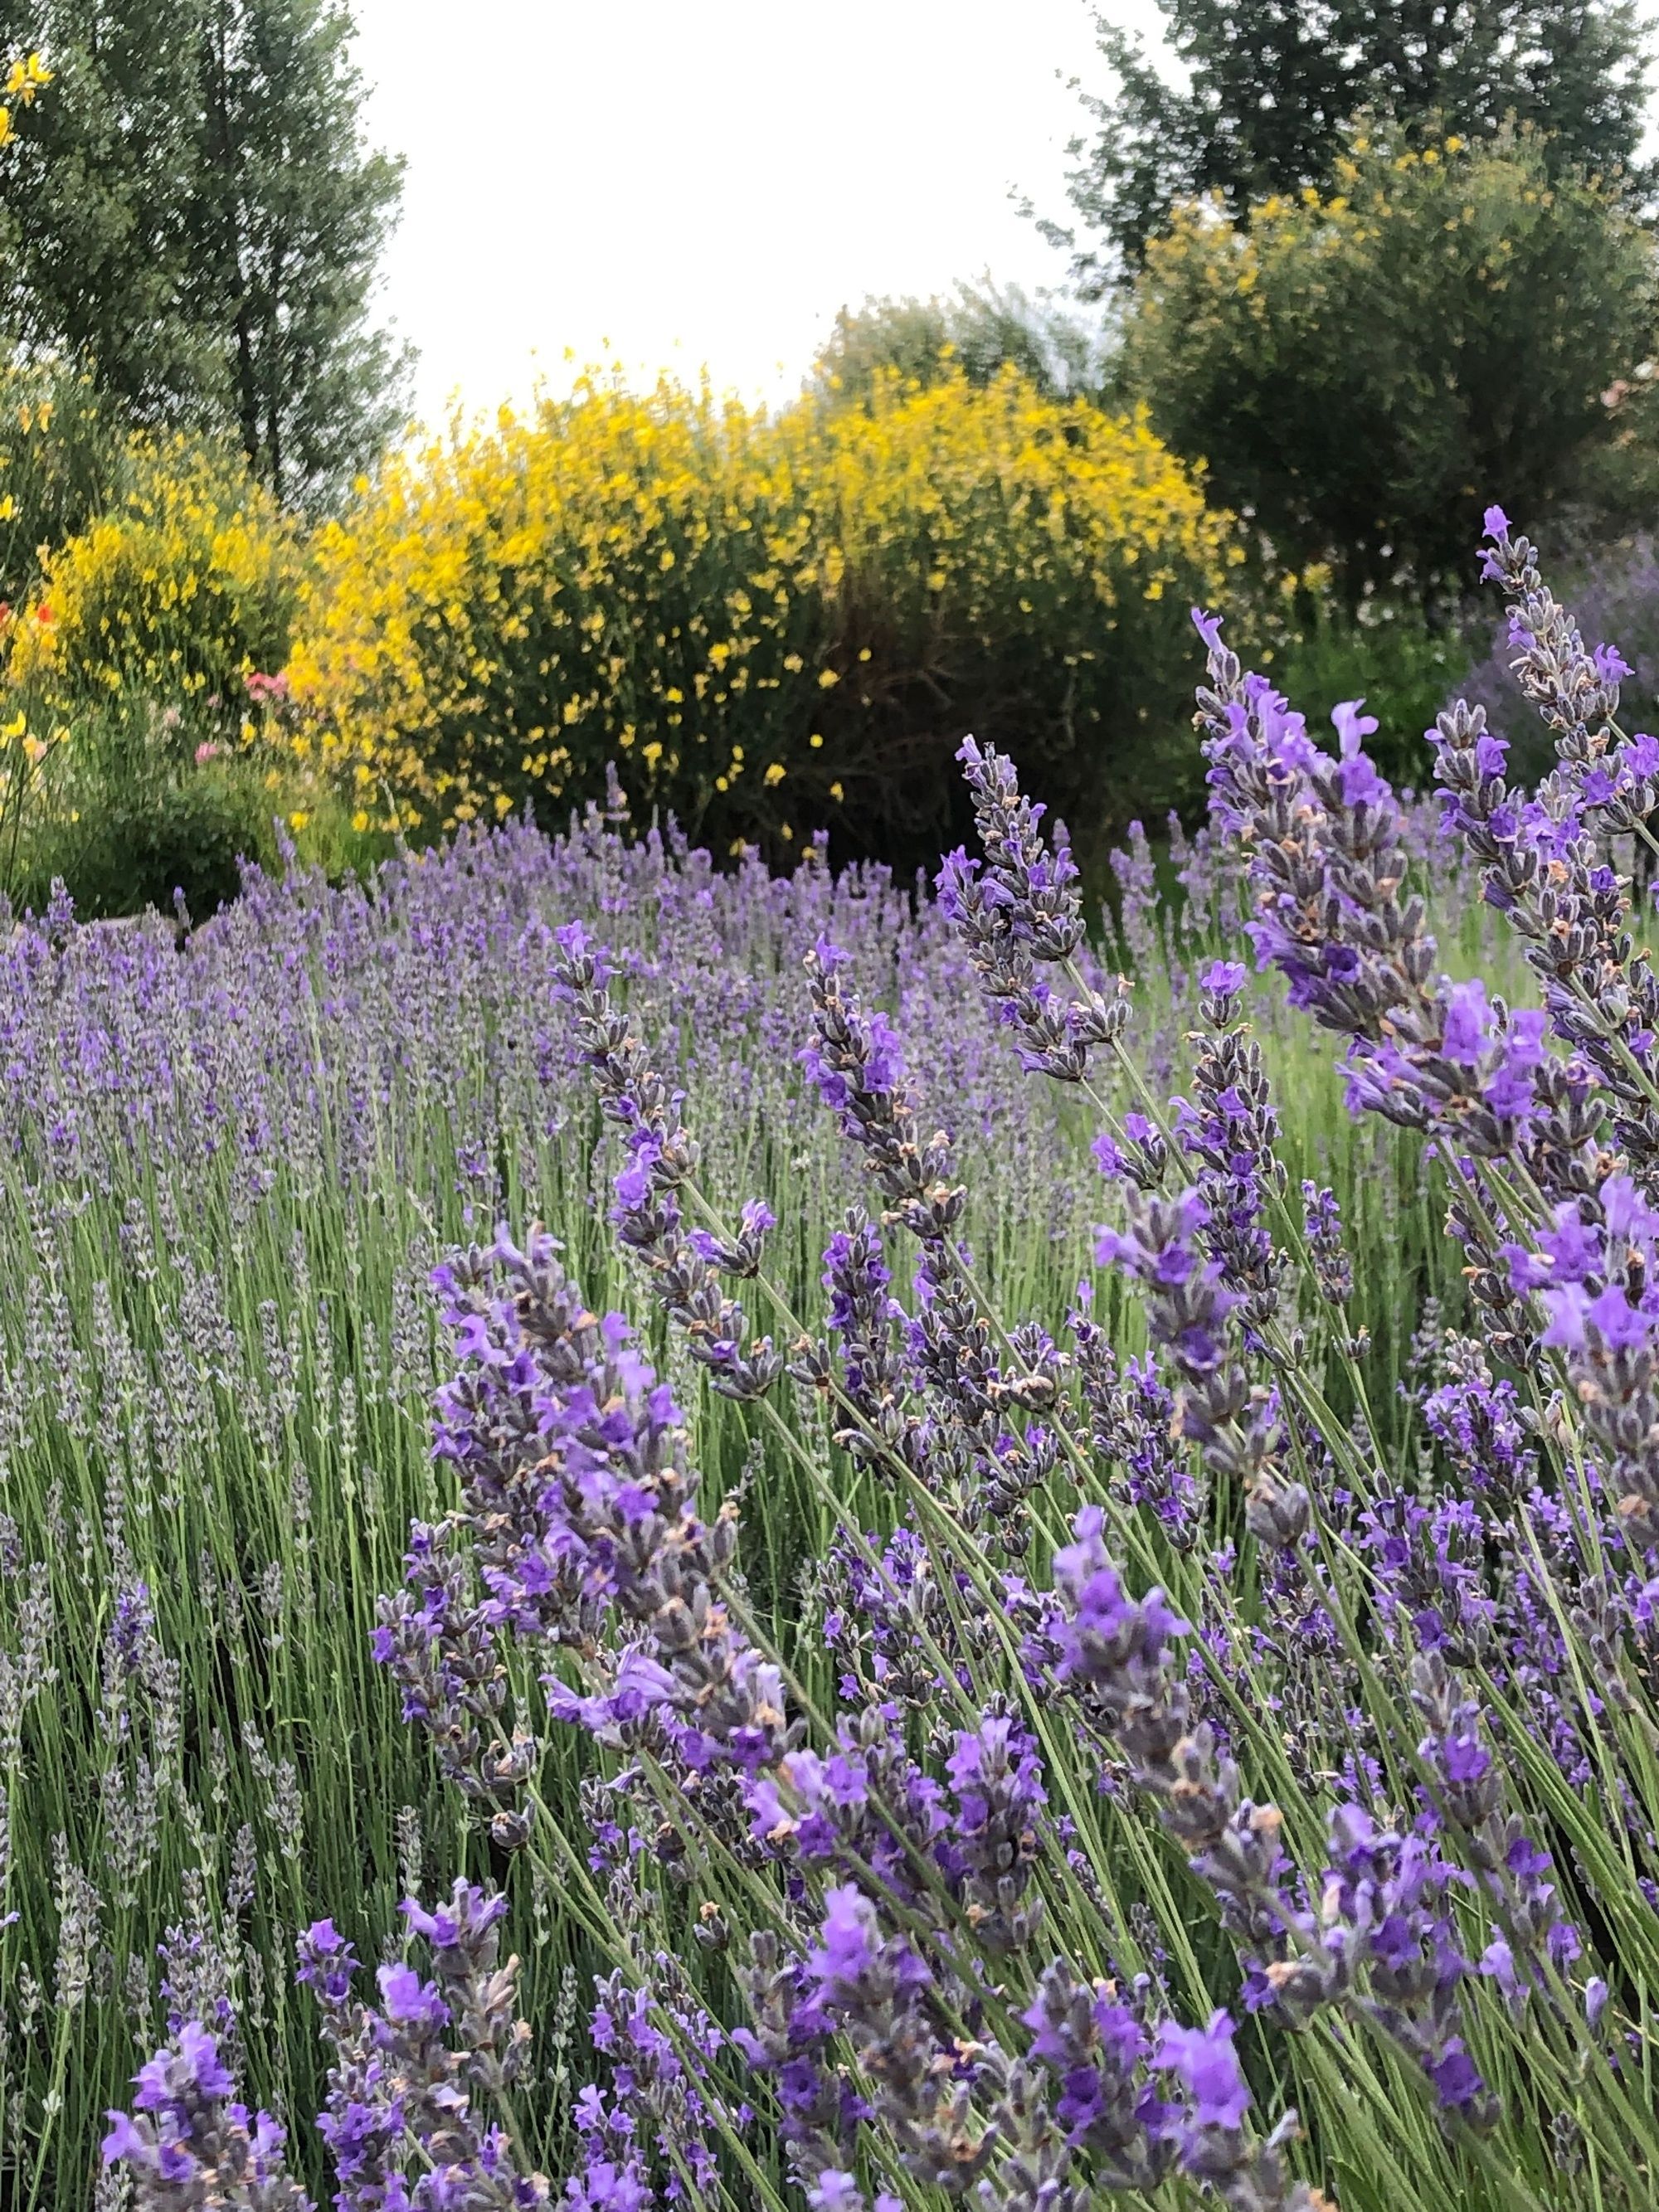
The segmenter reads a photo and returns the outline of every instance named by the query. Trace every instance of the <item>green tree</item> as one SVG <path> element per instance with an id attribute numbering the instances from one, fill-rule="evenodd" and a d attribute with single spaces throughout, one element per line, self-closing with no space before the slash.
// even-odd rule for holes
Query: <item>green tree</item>
<path id="1" fill-rule="evenodd" d="M 1453 129 L 1472 137 L 1528 125 L 1550 140 L 1552 168 L 1622 173 L 1639 190 L 1647 179 L 1633 170 L 1646 105 L 1646 33 L 1632 0 L 1158 0 L 1180 83 L 1155 64 L 1140 40 L 1096 13 L 1098 44 L 1116 82 L 1111 94 L 1084 95 L 1093 131 L 1072 142 L 1077 165 L 1067 183 L 1077 222 L 1042 226 L 1053 241 L 1072 251 L 1073 279 L 1092 295 L 1131 274 L 1178 202 L 1215 192 L 1235 216 L 1255 199 L 1329 182 L 1350 121 L 1362 115 L 1403 131 Z"/>
<path id="2" fill-rule="evenodd" d="M 1339 163 L 1331 193 L 1268 198 L 1233 222 L 1218 198 L 1178 208 L 1167 234 L 1151 242 L 1127 323 L 1121 374 L 1176 452 L 1206 461 L 1211 495 L 1255 520 L 1278 559 L 1297 568 L 1328 562 L 1352 606 L 1381 586 L 1403 585 L 1427 605 L 1468 583 L 1483 506 L 1499 500 L 1528 526 L 1573 491 L 1616 426 L 1618 388 L 1645 362 L 1656 334 L 1652 243 L 1626 206 L 1573 175 L 1553 179 L 1538 138 L 1528 133 L 1469 148 L 1455 138 L 1413 150 L 1361 143 Z"/>
<path id="3" fill-rule="evenodd" d="M 189 202 L 196 164 L 191 102 L 179 64 L 194 43 L 193 0 L 126 0 L 118 9 L 67 0 L 0 0 L 0 48 L 46 47 L 57 76 L 51 99 L 38 102 L 0 183 L 0 310 L 4 333 L 26 357 L 55 354 L 96 368 L 99 389 L 133 419 L 151 424 L 174 421 L 213 380 L 210 349 L 181 310 L 187 248 L 180 213 Z"/>
<path id="4" fill-rule="evenodd" d="M 371 324 L 374 272 L 400 197 L 401 164 L 366 147 L 359 117 L 364 86 L 351 58 L 352 16 L 335 0 L 0 0 L 0 39 L 48 51 L 59 80 L 0 185 L 6 268 L 0 302 L 7 333 L 27 356 L 58 355 L 86 368 L 98 386 L 141 425 L 185 425 L 234 437 L 262 480 L 283 498 L 318 503 L 374 456 L 394 422 L 406 354 Z"/>
<path id="5" fill-rule="evenodd" d="M 400 192 L 401 162 L 364 149 L 359 121 L 363 82 L 350 58 L 351 16 L 336 0 L 209 0 L 203 34 L 201 160 L 191 210 L 191 278 L 185 294 L 194 319 L 219 335 L 226 399 L 249 465 L 280 495 L 313 501 L 350 477 L 398 426 L 400 385 L 408 354 L 368 320 L 377 266 Z"/>

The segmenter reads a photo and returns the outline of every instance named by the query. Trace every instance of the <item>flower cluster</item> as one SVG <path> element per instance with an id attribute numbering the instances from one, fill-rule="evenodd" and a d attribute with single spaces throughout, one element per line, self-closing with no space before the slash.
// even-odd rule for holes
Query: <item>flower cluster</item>
<path id="1" fill-rule="evenodd" d="M 188 2212 L 188 2208 L 212 2203 L 246 2206 L 249 2212 L 315 2212 L 311 2201 L 284 2170 L 285 2130 L 264 2111 L 252 2117 L 234 2095 L 234 2082 L 221 2060 L 216 2039 L 198 2021 L 181 2027 L 175 2041 L 145 2064 L 135 2077 L 134 2112 L 113 2112 L 102 2150 L 106 2165 L 122 2164 L 132 2178 L 142 2212 Z"/>
<path id="2" fill-rule="evenodd" d="M 1082 1080 L 1090 1048 L 1110 1042 L 1124 1028 L 1128 1014 L 1121 978 L 1111 999 L 1085 983 L 1079 996 L 1066 998 L 1037 978 L 1037 963 L 1074 965 L 1086 939 L 1076 869 L 1062 824 L 1048 838 L 1040 828 L 1045 808 L 1020 793 L 1011 760 L 969 738 L 958 751 L 975 802 L 976 828 L 984 850 L 983 865 L 959 849 L 947 859 L 938 879 L 941 908 L 957 927 L 1000 1020 L 1016 1033 L 1022 1066 L 1073 1083 Z"/>
<path id="3" fill-rule="evenodd" d="M 529 2027 L 515 2016 L 517 1960 L 499 1961 L 499 1925 L 507 1900 L 459 1881 L 449 1902 L 430 1912 L 410 1899 L 403 1907 L 410 1929 L 429 1947 L 434 1972 L 427 1981 L 407 1963 L 384 1964 L 377 1972 L 379 2006 L 362 2003 L 352 1991 L 358 1963 L 331 1920 L 316 1922 L 300 1939 L 298 1977 L 316 1996 L 330 2051 L 329 2102 L 317 2124 L 334 2160 L 343 2212 L 427 2212 L 460 2203 L 495 2212 L 530 2212 L 549 2202 L 546 2180 L 519 2170 L 507 2129 L 478 2109 L 484 2099 L 500 2099 L 523 2075 L 528 2051 Z"/>
<path id="4" fill-rule="evenodd" d="M 1615 723 L 1622 662 L 1606 647 L 1592 653 L 1542 581 L 1529 540 L 1514 536 L 1500 508 L 1486 517 L 1492 544 L 1486 566 L 1510 599 L 1510 638 L 1522 687 L 1555 733 L 1561 765 L 1534 793 L 1511 793 L 1504 777 L 1508 741 L 1486 727 L 1484 710 L 1459 702 L 1442 714 L 1432 735 L 1445 827 L 1463 837 L 1481 866 L 1485 895 L 1521 934 L 1553 1030 L 1587 1061 L 1613 1103 L 1615 1135 L 1636 1173 L 1650 1181 L 1659 1153 L 1652 1036 L 1659 1014 L 1659 981 L 1628 934 L 1625 894 L 1602 848 L 1607 832 L 1644 824 L 1655 803 L 1659 741 L 1644 735 L 1625 741 Z M 1562 1136 L 1546 1188 L 1564 1195 L 1583 1186 L 1584 1170 L 1573 1161 L 1594 1131 L 1597 1109 L 1583 1074 L 1568 1067 L 1557 1079 L 1577 1109 Z"/>
<path id="5" fill-rule="evenodd" d="M 37 595 L 6 633 L 7 678 L 66 708 L 76 702 L 123 695 L 210 709 L 234 727 L 246 670 L 277 666 L 285 657 L 304 556 L 295 526 L 244 469 L 215 452 L 180 439 L 136 446 L 130 460 L 131 485 L 121 504 L 48 552 Z"/>
<path id="6" fill-rule="evenodd" d="M 1279 1392 L 1252 1382 L 1237 1345 L 1234 1316 L 1244 1299 L 1226 1284 L 1227 1261 L 1213 1253 L 1227 1247 L 1225 1225 L 1218 1226 L 1201 1188 L 1191 1185 L 1172 1198 L 1145 1195 L 1131 1186 L 1126 1193 L 1127 1230 L 1102 1230 L 1096 1242 L 1097 1260 L 1121 1267 L 1146 1290 L 1148 1327 L 1182 1382 L 1176 1417 L 1181 1435 L 1199 1446 L 1215 1473 L 1240 1485 L 1247 1498 L 1251 1532 L 1276 1549 L 1296 1544 L 1306 1527 L 1309 1502 L 1306 1488 L 1282 1475 L 1285 1442 Z M 1247 1200 L 1238 1211 L 1254 1240 L 1253 1204 Z M 1265 1319 L 1269 1306 L 1259 1303 L 1255 1310 Z"/>
<path id="7" fill-rule="evenodd" d="M 903 1225 L 922 1250 L 916 1280 L 918 1310 L 906 1333 L 913 1390 L 927 1409 L 896 1462 L 915 1472 L 916 1453 L 928 1454 L 935 1479 L 945 1472 L 971 1522 L 989 1522 L 1005 1548 L 1017 1553 L 1026 1546 L 1025 1502 L 1054 1464 L 1060 1447 L 1057 1433 L 1039 1419 L 1055 1401 L 1051 1345 L 1033 1338 L 1001 1355 L 959 1231 L 966 1191 L 952 1179 L 953 1142 L 943 1130 L 922 1138 L 919 1103 L 890 1026 L 879 1011 L 868 1012 L 846 987 L 841 949 L 821 938 L 806 957 L 815 1036 L 799 1057 L 886 1200 L 883 1220 Z M 795 1370 L 803 1380 L 827 1388 L 831 1372 L 823 1350 L 805 1346 Z M 859 1362 L 856 1387 L 868 1392 L 864 1363 Z"/>

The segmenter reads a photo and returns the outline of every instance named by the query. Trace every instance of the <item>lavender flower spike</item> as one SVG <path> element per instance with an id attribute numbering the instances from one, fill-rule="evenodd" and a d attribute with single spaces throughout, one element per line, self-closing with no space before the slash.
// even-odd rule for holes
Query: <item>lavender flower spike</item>
<path id="1" fill-rule="evenodd" d="M 775 1223 L 770 1209 L 757 1200 L 744 1206 L 738 1237 L 730 1241 L 685 1227 L 678 1194 L 696 1166 L 696 1150 L 678 1115 L 684 1097 L 664 1080 L 609 989 L 609 970 L 578 922 L 556 931 L 556 988 L 574 1007 L 578 1054 L 592 1073 L 605 1115 L 625 1131 L 629 1163 L 615 1177 L 611 1218 L 623 1244 L 643 1261 L 653 1292 L 720 1395 L 741 1401 L 763 1396 L 782 1373 L 783 1361 L 766 1336 L 748 1343 L 744 1310 L 720 1287 L 721 1273 L 751 1278 L 758 1272 L 765 1235 Z"/>
<path id="2" fill-rule="evenodd" d="M 1039 827 L 1045 808 L 1021 795 L 1012 760 L 969 738 L 958 751 L 975 802 L 975 821 L 984 853 L 983 868 L 959 848 L 945 860 L 937 880 L 940 907 L 957 929 L 1000 1022 L 1015 1033 L 1022 1065 L 1067 1082 L 1080 1082 L 1086 1072 L 1089 1048 L 1119 1036 L 1127 1018 L 1127 985 L 1121 977 L 1111 999 L 1090 986 L 1081 998 L 1061 994 L 1036 976 L 1037 963 L 1075 963 L 1085 939 L 1075 865 L 1063 827 L 1056 823 L 1051 842 Z"/>
<path id="3" fill-rule="evenodd" d="M 253 2116 L 234 2098 L 234 2084 L 220 2060 L 216 2039 L 198 2022 L 190 2022 L 135 2075 L 134 2112 L 112 2112 L 102 2148 L 105 2166 L 122 2164 L 132 2178 L 138 2212 L 189 2212 L 206 2205 L 236 2208 L 238 2212 L 316 2212 L 312 2202 L 286 2172 L 282 2158 L 286 2132 L 264 2111 Z"/>

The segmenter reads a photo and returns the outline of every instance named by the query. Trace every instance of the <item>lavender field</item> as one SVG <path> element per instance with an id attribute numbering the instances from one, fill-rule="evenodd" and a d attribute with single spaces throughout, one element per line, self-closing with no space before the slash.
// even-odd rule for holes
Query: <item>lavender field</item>
<path id="1" fill-rule="evenodd" d="M 785 878 L 596 812 L 556 841 L 509 825 L 335 889 L 295 866 L 194 932 L 27 919 L 4 949 L 0 1471 L 0 2197 L 18 2206 L 730 2207 L 1079 2212 L 1110 2197 L 1168 2208 L 1634 2208 L 1659 2203 L 1653 2014 L 1659 1967 L 1659 987 L 1632 934 L 1630 853 L 1659 796 L 1659 744 L 1619 725 L 1617 657 L 1586 647 L 1497 514 L 1491 560 L 1560 763 L 1535 795 L 1506 789 L 1502 740 L 1455 709 L 1405 801 L 1370 767 L 1358 708 L 1312 732 L 1202 623 L 1211 819 L 1156 872 L 1144 842 L 1119 856 L 1112 916 L 1085 912 L 1064 843 L 998 755 L 965 749 L 981 842 L 917 887 L 810 858 Z"/>

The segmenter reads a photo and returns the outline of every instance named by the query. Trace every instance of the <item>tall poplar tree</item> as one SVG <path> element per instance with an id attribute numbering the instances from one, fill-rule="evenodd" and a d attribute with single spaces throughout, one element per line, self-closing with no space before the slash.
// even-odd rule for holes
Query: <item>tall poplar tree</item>
<path id="1" fill-rule="evenodd" d="M 184 215 L 194 187 L 197 157 L 194 100 L 180 65 L 185 56 L 194 76 L 195 0 L 127 0 L 118 7 L 74 0 L 0 0 L 0 51 L 41 47 L 52 56 L 52 97 L 37 102 L 0 180 L 0 336 L 30 356 L 58 355 L 95 368 L 100 392 L 140 423 L 174 421 L 214 380 L 212 347 L 181 310 L 186 249 Z"/>
<path id="2" fill-rule="evenodd" d="M 397 421 L 405 356 L 371 318 L 377 265 L 400 198 L 401 162 L 367 147 L 361 122 L 363 82 L 350 57 L 351 13 L 333 0 L 0 0 L 0 42 L 44 49 L 58 74 L 53 94 L 0 185 L 0 332 L 28 355 L 57 354 L 87 368 L 99 389 L 141 424 L 191 426 L 234 437 L 262 480 L 292 501 L 319 503 L 374 456 Z"/>
<path id="3" fill-rule="evenodd" d="M 376 270 L 400 191 L 401 163 L 363 148 L 358 115 L 363 85 L 349 56 L 352 19 L 334 0 L 205 0 L 201 36 L 201 137 L 188 225 L 191 254 L 185 295 L 192 322 L 217 334 L 224 401 L 251 465 L 280 496 L 312 498 L 349 475 L 380 448 L 398 422 L 397 396 L 405 356 L 368 317 Z"/>

